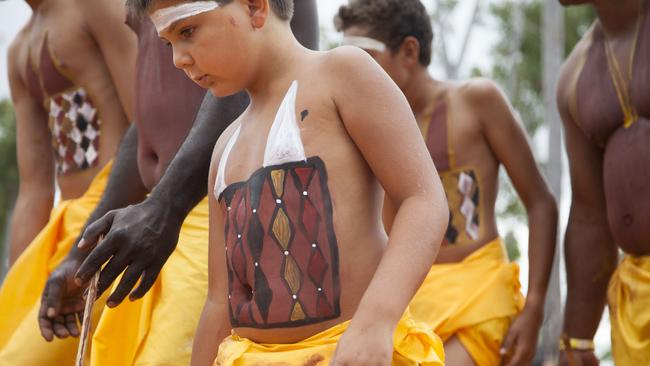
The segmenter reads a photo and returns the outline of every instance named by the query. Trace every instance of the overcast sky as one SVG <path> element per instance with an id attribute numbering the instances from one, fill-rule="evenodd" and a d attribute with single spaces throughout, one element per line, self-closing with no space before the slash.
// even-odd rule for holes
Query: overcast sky
<path id="1" fill-rule="evenodd" d="M 6 52 L 11 41 L 29 18 L 31 11 L 23 0 L 0 0 L 0 99 L 9 97 L 9 88 L 7 79 L 6 60 Z M 484 29 L 478 29 L 474 34 L 465 63 L 461 69 L 461 75 L 466 75 L 472 67 L 478 65 L 484 67 L 489 66 L 489 58 L 485 57 L 493 43 L 494 35 Z M 338 35 L 333 30 L 332 19 L 338 8 L 343 4 L 347 3 L 347 0 L 317 0 L 321 26 L 325 29 L 329 38 L 337 40 Z M 474 1 L 463 0 L 455 14 L 452 24 L 458 24 L 457 34 L 453 34 L 449 47 L 453 56 L 458 53 L 458 44 L 465 30 L 468 15 Z M 432 69 L 434 73 L 441 70 L 435 59 Z M 424 1 L 427 5 L 433 1 Z"/>

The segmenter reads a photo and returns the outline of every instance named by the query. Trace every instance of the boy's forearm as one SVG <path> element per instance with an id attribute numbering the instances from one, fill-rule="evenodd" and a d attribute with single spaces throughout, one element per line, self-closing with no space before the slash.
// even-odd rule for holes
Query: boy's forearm
<path id="1" fill-rule="evenodd" d="M 115 158 L 113 164 L 105 190 L 100 201 L 87 220 L 85 227 L 99 219 L 111 210 L 118 209 L 133 204 L 138 203 L 144 200 L 148 191 L 142 182 L 138 166 L 137 158 L 138 142 L 138 134 L 136 126 L 132 124 L 123 138 Z M 77 246 L 73 244 L 68 257 L 78 260 L 83 260 L 89 252 L 79 252 Z"/>
<path id="2" fill-rule="evenodd" d="M 431 205 L 431 200 L 420 197 L 412 197 L 403 201 L 398 210 L 390 233 L 388 245 L 374 276 L 368 287 L 354 316 L 354 320 L 365 322 L 384 322 L 384 324 L 394 326 L 398 322 L 407 306 L 429 271 L 440 247 L 447 223 L 448 217 L 445 203 L 438 205 Z"/>
<path id="3" fill-rule="evenodd" d="M 219 346 L 224 339 L 229 335 L 231 329 L 227 313 L 228 309 L 226 304 L 218 304 L 213 302 L 209 299 L 207 299 L 203 309 L 194 340 L 191 362 L 191 366 L 212 366 L 217 355 Z"/>
<path id="4" fill-rule="evenodd" d="M 532 207 L 528 209 L 529 233 L 529 253 L 528 257 L 530 269 L 529 272 L 529 287 L 526 300 L 526 305 L 543 308 L 553 263 L 557 238 L 557 228 L 558 216 L 557 207 L 552 196 L 550 194 L 545 198 L 540 198 Z"/>

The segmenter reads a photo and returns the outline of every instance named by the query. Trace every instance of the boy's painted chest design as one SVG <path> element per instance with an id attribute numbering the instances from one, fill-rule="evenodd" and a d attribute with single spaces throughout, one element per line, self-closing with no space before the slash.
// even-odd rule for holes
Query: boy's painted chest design
<path id="1" fill-rule="evenodd" d="M 449 108 L 447 98 L 437 102 L 431 118 L 423 131 L 427 147 L 439 173 L 448 201 L 450 214 L 449 225 L 445 237 L 446 244 L 456 244 L 460 245 L 473 243 L 480 238 L 481 209 L 480 204 L 480 187 L 478 175 L 475 169 L 467 168 L 460 168 L 456 166 L 456 158 L 450 136 L 451 122 L 449 115 Z"/>
<path id="2" fill-rule="evenodd" d="M 340 293 L 338 248 L 333 225 L 333 209 L 327 181 L 327 171 L 324 163 L 320 157 L 305 158 L 299 130 L 295 117 L 295 98 L 298 83 L 294 82 L 281 106 L 268 138 L 263 167 L 255 171 L 248 180 L 225 186 L 224 173 L 229 153 L 238 137 L 239 130 L 233 135 L 224 152 L 218 169 L 215 193 L 224 212 L 225 246 L 227 263 L 230 319 L 233 327 L 273 328 L 298 326 L 316 323 L 340 316 Z"/>

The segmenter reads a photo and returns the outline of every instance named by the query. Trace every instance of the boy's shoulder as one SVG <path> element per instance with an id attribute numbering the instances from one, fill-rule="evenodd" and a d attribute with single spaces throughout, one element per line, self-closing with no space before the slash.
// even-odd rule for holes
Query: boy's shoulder
<path id="1" fill-rule="evenodd" d="M 490 79 L 482 77 L 475 78 L 472 78 L 458 83 L 456 87 L 459 96 L 472 105 L 481 105 L 487 103 L 493 102 L 498 99 L 504 98 L 504 94 L 503 92 L 497 83 Z"/>
<path id="2" fill-rule="evenodd" d="M 321 66 L 325 71 L 332 72 L 334 76 L 340 76 L 344 77 L 348 75 L 357 75 L 358 72 L 367 71 L 367 65 L 376 63 L 367 52 L 353 46 L 341 46 L 321 53 Z"/>

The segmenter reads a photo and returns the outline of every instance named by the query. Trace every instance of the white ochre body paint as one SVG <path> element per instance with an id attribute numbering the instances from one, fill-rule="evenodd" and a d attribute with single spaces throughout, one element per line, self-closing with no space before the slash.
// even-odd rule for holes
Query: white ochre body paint
<path id="1" fill-rule="evenodd" d="M 158 33 L 159 33 L 168 28 L 174 22 L 212 10 L 216 9 L 220 5 L 215 1 L 195 1 L 191 2 L 187 2 L 182 4 L 159 9 L 153 13 L 150 17 Z"/>
<path id="2" fill-rule="evenodd" d="M 387 47 L 384 43 L 375 39 L 367 37 L 355 36 L 346 36 L 343 40 L 342 44 L 345 45 L 355 46 L 365 50 L 369 50 L 381 52 L 386 51 Z"/>

